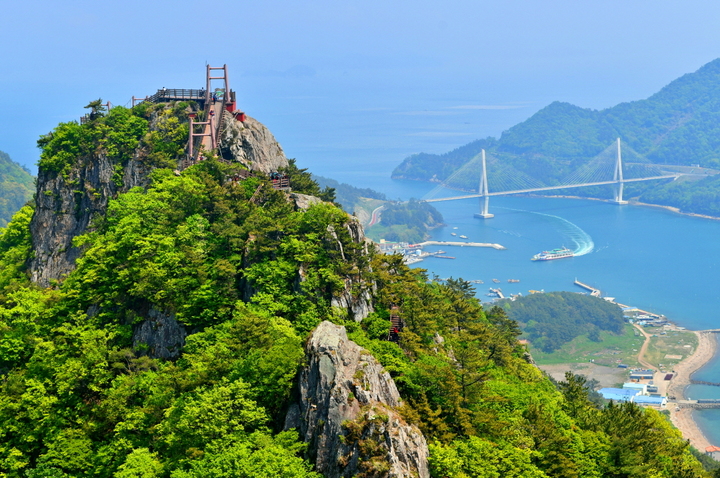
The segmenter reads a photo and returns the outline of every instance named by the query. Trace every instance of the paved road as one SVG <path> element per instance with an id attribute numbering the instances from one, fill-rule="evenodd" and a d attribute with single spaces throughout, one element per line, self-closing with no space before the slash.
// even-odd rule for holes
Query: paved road
<path id="1" fill-rule="evenodd" d="M 379 206 L 372 211 L 371 215 L 371 219 L 368 225 L 368 226 L 372 226 L 378 222 L 379 222 L 381 214 L 381 212 L 384 208 L 384 206 Z"/>

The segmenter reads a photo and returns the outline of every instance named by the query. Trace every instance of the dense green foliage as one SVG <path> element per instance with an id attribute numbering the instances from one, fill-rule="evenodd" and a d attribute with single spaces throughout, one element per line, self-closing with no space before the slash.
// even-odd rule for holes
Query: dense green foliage
<path id="1" fill-rule="evenodd" d="M 371 317 L 349 336 L 372 352 L 391 373 L 407 403 L 404 410 L 406 418 L 419 426 L 431 444 L 431 469 L 434 477 L 495 477 L 502 476 L 569 477 L 704 476 L 701 467 L 690 454 L 687 444 L 661 413 L 631 404 L 603 408 L 589 398 L 590 392 L 583 378 L 570 374 L 556 387 L 523 359 L 523 351 L 515 338 L 521 333 L 516 322 L 508 318 L 499 306 L 485 311 L 479 304 L 469 283 L 451 279 L 444 285 L 427 281 L 422 271 L 403 269 L 399 262 L 386 257 L 375 259 L 379 282 L 384 285 L 378 297 L 379 305 L 400 304 L 408 327 L 401 335 L 400 347 L 368 338 L 387 329 L 376 326 L 379 317 Z M 390 276 L 378 260 L 396 272 Z"/>
<path id="2" fill-rule="evenodd" d="M 718 59 L 672 82 L 648 99 L 625 103 L 600 111 L 581 108 L 567 103 L 555 102 L 540 110 L 530 118 L 504 132 L 498 141 L 491 138 L 474 142 L 443 155 L 419 154 L 407 158 L 393 171 L 393 177 L 447 182 L 448 186 L 466 190 L 477 190 L 479 168 L 476 156 L 484 147 L 495 160 L 490 180 L 491 190 L 493 186 L 493 175 L 504 181 L 517 174 L 526 174 L 546 186 L 555 185 L 568 174 L 602 153 L 619 137 L 623 141 L 625 162 L 649 162 L 659 165 L 698 165 L 711 168 L 720 168 L 720 63 Z M 627 190 L 627 196 L 646 202 L 674 206 L 686 212 L 720 215 L 714 200 L 720 195 L 720 181 L 709 179 L 696 182 L 671 183 L 661 187 L 656 182 L 646 185 L 635 185 Z M 560 193 L 604 198 L 611 197 L 609 186 L 564 190 Z"/>
<path id="3" fill-rule="evenodd" d="M 643 202 L 673 207 L 677 208 L 684 212 L 720 217 L 720 175 L 715 175 L 696 181 L 673 181 L 644 190 L 638 196 Z"/>
<path id="4" fill-rule="evenodd" d="M 50 133 L 41 137 L 38 141 L 38 147 L 42 149 L 39 164 L 39 171 L 66 174 L 79 158 L 87 158 L 96 155 L 106 155 L 116 166 L 116 171 L 119 175 L 123 166 L 136 154 L 146 155 L 149 165 L 157 167 L 175 167 L 178 159 L 186 147 L 188 132 L 187 113 L 195 111 L 197 104 L 185 102 L 178 103 L 169 108 L 162 104 L 152 104 L 144 102 L 134 108 L 114 107 L 106 114 L 100 109 L 94 108 L 87 121 L 81 124 L 74 121 L 61 124 Z M 87 106 L 92 107 L 98 100 Z"/>
<path id="5" fill-rule="evenodd" d="M 405 403 L 400 411 L 408 421 L 419 426 L 431 444 L 431 465 L 434 477 L 506 476 L 553 477 L 686 477 L 705 476 L 687 446 L 662 415 L 630 404 L 601 409 L 588 400 L 587 384 L 572 374 L 557 387 L 525 360 L 518 326 L 499 306 L 484 311 L 468 282 L 452 279 L 443 284 L 429 281 L 423 270 L 406 268 L 400 257 L 365 253 L 365 245 L 354 242 L 345 226 L 350 217 L 327 202 L 298 211 L 284 192 L 276 191 L 260 176 L 237 182 L 237 167 L 210 160 L 177 174 L 157 168 L 147 189 L 134 189 L 111 200 L 107 215 L 76 241 L 84 250 L 75 270 L 56 288 L 40 289 L 29 282 L 24 266 L 31 252 L 28 226 L 32 208 L 23 207 L 0 233 L 0 476 L 16 478 L 65 477 L 258 477 L 319 478 L 304 457 L 297 431 L 280 431 L 308 333 L 323 319 L 346 325 L 350 337 L 380 360 L 395 379 Z M 132 333 L 152 308 L 176 318 L 190 333 L 177 360 L 151 358 L 142 344 L 133 344 Z M 345 311 L 330 304 L 352 279 L 354 294 L 364 287 L 372 293 L 376 312 L 358 324 Z M 398 344 L 387 341 L 389 311 L 398 306 L 405 324 Z M 320 190 L 294 163 L 288 170 L 305 192 Z M 46 143 L 47 158 L 62 156 L 58 144 Z M 146 143 L 147 155 L 157 151 Z"/>
<path id="6" fill-rule="evenodd" d="M 518 322 L 527 337 L 535 347 L 546 352 L 551 352 L 578 336 L 587 334 L 591 340 L 599 341 L 599 331 L 604 330 L 619 334 L 623 333 L 624 319 L 621 309 L 616 305 L 599 298 L 570 292 L 553 292 L 542 294 L 533 294 L 513 300 L 502 301 L 502 306 L 510 318 Z"/>
<path id="7" fill-rule="evenodd" d="M 294 192 L 315 196 L 325 201 L 330 202 L 334 202 L 336 193 L 334 188 L 326 186 L 322 189 L 318 183 L 312 178 L 312 174 L 308 172 L 306 168 L 301 169 L 297 167 L 295 159 L 288 159 L 288 167 L 280 169 L 280 172 L 288 176 Z"/>
<path id="8" fill-rule="evenodd" d="M 36 291 L 24 278 L 18 257 L 28 253 L 27 226 L 30 211 L 21 211 L 0 238 L 6 288 L 0 316 L 0 370 L 5 375 L 0 395 L 0 469 L 12 476 L 31 468 L 36 476 L 112 476 L 114 469 L 132 476 L 133 467 L 155 470 L 157 476 L 259 476 L 274 468 L 280 476 L 310 476 L 307 466 L 296 456 L 303 448 L 292 433 L 273 436 L 272 429 L 281 414 L 303 354 L 301 337 L 326 317 L 343 317 L 330 308 L 330 299 L 341 289 L 348 274 L 360 275 L 366 261 L 342 225 L 348 217 L 332 205 L 319 204 L 304 212 L 296 212 L 283 194 L 265 185 L 258 205 L 248 200 L 261 180 L 223 181 L 232 176 L 231 167 L 208 160 L 178 177 L 165 170 L 157 170 L 149 190 L 134 189 L 112 202 L 105 220 L 91 233 L 77 240 L 87 251 L 59 291 Z M 132 329 L 151 306 L 170 312 L 195 333 L 188 338 L 182 358 L 176 363 L 153 360 L 130 348 Z M 248 304 L 240 300 L 246 287 L 256 291 Z M 303 284 L 295 283 L 301 265 L 305 275 Z M 338 240 L 342 242 L 345 261 L 341 261 Z"/>
<path id="9" fill-rule="evenodd" d="M 31 199 L 34 192 L 34 180 L 30 172 L 18 164 L 12 161 L 10 157 L 7 153 L 0 151 L 0 227 L 4 227 L 8 223 L 15 212 L 16 212 Z"/>

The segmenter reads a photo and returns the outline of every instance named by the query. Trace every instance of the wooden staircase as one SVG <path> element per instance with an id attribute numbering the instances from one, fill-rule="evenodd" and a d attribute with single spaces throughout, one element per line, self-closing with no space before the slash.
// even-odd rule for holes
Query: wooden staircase
<path id="1" fill-rule="evenodd" d="M 389 330 L 388 336 L 388 340 L 394 342 L 399 342 L 400 334 L 404 328 L 404 324 L 399 314 L 400 310 L 398 306 L 392 306 L 390 313 L 390 320 L 391 324 Z"/>

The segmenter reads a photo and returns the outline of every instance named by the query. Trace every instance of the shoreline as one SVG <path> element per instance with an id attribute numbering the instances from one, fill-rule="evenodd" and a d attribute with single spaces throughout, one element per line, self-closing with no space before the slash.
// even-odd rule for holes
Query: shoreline
<path id="1" fill-rule="evenodd" d="M 718 347 L 717 337 L 715 333 L 704 331 L 694 331 L 698 338 L 698 345 L 696 350 L 688 357 L 675 366 L 675 375 L 668 386 L 667 391 L 667 396 L 674 396 L 678 399 L 687 400 L 686 392 L 691 380 L 692 374 L 707 364 L 715 357 Z M 670 419 L 673 424 L 681 433 L 683 438 L 690 441 L 691 445 L 704 454 L 706 448 L 713 445 L 703 433 L 695 418 L 692 408 L 683 408 L 679 410 L 669 407 Z"/>
<path id="2" fill-rule="evenodd" d="M 645 203 L 632 199 L 627 200 L 628 205 L 658 208 L 664 209 L 681 215 L 713 220 L 720 221 L 720 217 L 682 211 L 676 207 L 649 203 Z M 540 195 L 531 193 L 529 194 L 516 195 L 519 196 L 549 198 L 558 198 L 581 199 L 604 202 L 609 202 L 606 199 L 568 195 Z M 394 177 L 392 175 L 390 179 L 401 180 L 423 182 L 434 184 L 443 184 L 438 180 L 431 180 L 408 178 L 401 176 Z M 445 186 L 448 189 L 476 194 L 478 190 L 466 190 L 458 188 L 452 188 Z"/>
<path id="3" fill-rule="evenodd" d="M 673 367 L 675 374 L 668 384 L 666 396 L 675 396 L 678 401 L 687 400 L 687 389 L 693 374 L 713 360 L 718 350 L 718 341 L 715 333 L 704 331 L 688 331 L 695 333 L 698 338 L 698 345 L 695 351 Z M 667 409 L 670 415 L 670 420 L 680 433 L 683 439 L 687 441 L 700 452 L 704 453 L 706 448 L 713 445 L 720 445 L 720 443 L 711 443 L 703 433 L 694 414 L 694 408 L 683 408 L 676 410 L 675 402 L 669 402 Z M 627 201 L 628 205 L 664 209 L 674 214 L 718 221 L 720 217 L 681 211 L 678 207 L 647 203 L 631 199 Z M 568 195 L 542 195 L 526 194 L 527 197 L 581 199 L 604 202 L 609 202 L 605 199 Z M 420 180 L 415 181 L 434 183 L 432 181 Z M 411 180 L 408 178 L 396 178 L 398 179 Z M 464 191 L 456 188 L 451 189 Z"/>
<path id="4" fill-rule="evenodd" d="M 688 212 L 684 212 L 676 207 L 642 202 L 632 199 L 627 200 L 627 204 L 633 206 L 647 207 L 664 209 L 680 215 L 718 221 L 720 217 Z M 534 197 L 557 198 L 580 199 L 603 202 L 609 202 L 605 199 L 568 195 L 535 195 L 529 194 L 528 196 Z"/>

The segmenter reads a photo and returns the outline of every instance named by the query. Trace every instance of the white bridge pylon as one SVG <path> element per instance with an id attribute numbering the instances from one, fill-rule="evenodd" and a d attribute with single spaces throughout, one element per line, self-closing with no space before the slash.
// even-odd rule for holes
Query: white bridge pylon
<path id="1" fill-rule="evenodd" d="M 623 199 L 624 183 L 671 178 L 677 178 L 684 173 L 675 173 L 639 178 L 625 179 L 623 173 L 620 138 L 617 138 L 617 153 L 613 176 L 613 180 L 579 183 L 580 184 L 559 185 L 526 189 L 507 191 L 490 192 L 488 186 L 485 150 L 481 150 L 481 172 L 477 194 L 431 199 L 425 199 L 424 202 L 435 202 L 474 198 L 479 198 L 480 213 L 473 214 L 475 218 L 488 219 L 495 216 L 489 212 L 489 197 L 493 196 L 510 195 L 573 188 L 590 186 L 609 185 L 614 185 L 614 197 L 610 202 L 617 204 L 628 204 Z"/>

